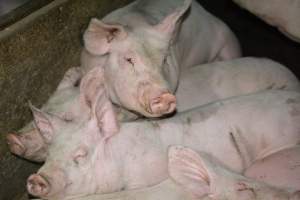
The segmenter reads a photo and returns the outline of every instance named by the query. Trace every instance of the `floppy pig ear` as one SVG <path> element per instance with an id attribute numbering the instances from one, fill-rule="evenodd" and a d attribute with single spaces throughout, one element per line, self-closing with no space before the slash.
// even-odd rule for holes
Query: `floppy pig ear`
<path id="1" fill-rule="evenodd" d="M 103 68 L 99 67 L 95 67 L 95 68 L 88 72 L 83 78 L 80 85 L 80 89 L 81 101 L 84 105 L 88 106 L 91 112 L 91 117 L 95 117 L 97 121 L 100 130 L 104 137 L 110 137 L 119 131 L 118 123 L 117 121 L 117 117 L 112 104 L 108 96 L 105 88 L 104 79 L 104 75 Z"/>
<path id="2" fill-rule="evenodd" d="M 167 34 L 172 34 L 181 18 L 191 5 L 192 1 L 193 0 L 184 0 L 183 5 L 182 5 L 170 14 L 163 19 L 159 24 L 157 24 L 155 28 L 160 32 Z"/>
<path id="3" fill-rule="evenodd" d="M 88 106 L 89 109 L 92 109 L 92 105 L 95 104 L 97 96 L 98 96 L 99 92 L 104 92 L 105 88 L 104 87 L 104 75 L 103 68 L 101 67 L 96 67 L 92 69 L 82 78 L 80 85 L 80 99 L 82 104 L 86 106 Z"/>
<path id="4" fill-rule="evenodd" d="M 54 116 L 44 112 L 35 107 L 30 103 L 29 104 L 29 105 L 34 117 L 34 123 L 36 127 L 37 129 L 38 127 L 39 132 L 41 135 L 45 143 L 50 144 L 52 141 L 55 134 L 54 125 L 55 125 L 55 121 L 60 119 L 55 119 L 58 118 Z"/>
<path id="5" fill-rule="evenodd" d="M 170 146 L 168 153 L 168 169 L 169 175 L 174 181 L 180 185 L 186 190 L 194 195 L 198 198 L 205 197 L 203 196 L 209 195 L 210 191 L 210 181 L 208 173 L 204 164 L 199 154 L 188 148 L 181 146 Z"/>
<path id="6" fill-rule="evenodd" d="M 85 48 L 92 54 L 97 55 L 103 55 L 109 52 L 110 46 L 111 41 L 117 38 L 123 38 L 127 35 L 122 25 L 114 25 L 106 24 L 103 22 L 95 18 L 91 19 L 91 20 L 89 25 L 83 36 Z"/>
<path id="7" fill-rule="evenodd" d="M 110 100 L 107 96 L 106 92 L 102 92 L 98 97 L 98 99 L 94 109 L 100 131 L 103 135 L 104 138 L 109 138 L 115 134 L 119 132 L 119 126 L 117 118 L 116 113 Z"/>

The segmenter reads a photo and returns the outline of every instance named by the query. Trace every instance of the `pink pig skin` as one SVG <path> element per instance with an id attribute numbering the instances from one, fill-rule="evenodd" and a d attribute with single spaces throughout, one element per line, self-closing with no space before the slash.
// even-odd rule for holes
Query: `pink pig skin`
<path id="1" fill-rule="evenodd" d="M 238 174 L 228 169 L 221 164 L 208 154 L 203 152 L 196 152 L 191 149 L 181 146 L 171 146 L 168 155 L 169 163 L 168 167 L 170 176 L 174 181 L 183 187 L 187 192 L 192 194 L 195 198 L 193 199 L 202 199 L 206 198 L 213 200 L 287 200 L 300 200 L 300 191 L 286 190 L 277 188 L 247 177 Z"/>
<path id="2" fill-rule="evenodd" d="M 282 149 L 294 146 L 300 141 L 299 130 L 300 130 L 299 121 L 300 94 L 292 91 L 269 91 L 223 100 L 182 113 L 170 118 L 157 121 L 145 121 L 122 123 L 119 128 L 110 102 L 103 91 L 97 98 L 85 100 L 91 109 L 90 115 L 78 121 L 68 122 L 61 120 L 57 117 L 34 109 L 35 123 L 41 131 L 42 137 L 50 144 L 48 157 L 44 165 L 37 174 L 30 176 L 27 183 L 28 191 L 32 194 L 46 199 L 76 196 L 98 193 L 106 193 L 155 185 L 167 178 L 167 149 L 169 145 L 179 144 L 190 147 L 198 151 L 208 152 L 213 157 L 226 167 L 238 173 L 242 173 L 255 161 Z M 87 94 L 83 97 L 89 98 Z"/>
<path id="3" fill-rule="evenodd" d="M 181 146 L 172 146 L 168 148 L 168 169 L 169 179 L 166 180 L 154 186 L 139 189 L 127 190 L 106 194 L 98 194 L 90 195 L 74 198 L 74 200 L 201 200 L 254 200 L 300 200 L 300 192 L 281 188 L 277 188 L 253 179 L 243 176 L 228 169 L 211 157 L 208 153 L 200 152 L 196 152 L 189 148 Z"/>
<path id="4" fill-rule="evenodd" d="M 268 156 L 265 158 L 257 160 L 255 163 L 246 170 L 245 175 L 256 179 L 273 185 L 279 187 L 286 187 L 287 185 L 294 189 L 300 190 L 300 177 L 299 179 L 300 171 L 300 147 L 298 144 L 297 146 L 277 152 Z"/>
<path id="5" fill-rule="evenodd" d="M 107 90 L 111 100 L 122 107 L 148 117 L 156 117 L 173 112 L 176 106 L 176 100 L 174 94 L 178 84 L 180 72 L 198 64 L 210 62 L 217 60 L 226 60 L 241 56 L 238 42 L 236 38 L 228 27 L 221 21 L 204 10 L 196 1 L 188 0 L 154 0 L 150 1 L 146 0 L 138 0 L 105 16 L 101 21 L 97 19 L 93 18 L 84 34 L 85 49 L 82 52 L 81 64 L 85 72 L 95 67 L 101 67 L 105 69 L 104 74 Z"/>
<path id="6" fill-rule="evenodd" d="M 274 89 L 291 90 L 300 91 L 299 81 L 287 68 L 269 59 L 257 58 L 240 58 L 228 61 L 217 62 L 196 66 L 182 73 L 180 83 L 176 93 L 177 103 L 177 112 L 181 112 L 195 107 L 230 97 L 253 93 L 265 90 Z M 27 129 L 21 130 L 21 135 L 11 134 L 7 136 L 10 149 L 15 154 L 31 160 L 40 162 L 45 160 L 46 152 L 45 144 L 42 141 L 40 134 L 36 131 L 31 131 L 32 124 Z M 73 81 L 66 82 L 62 81 L 61 85 L 68 85 L 71 87 L 65 87 L 59 86 L 58 91 L 54 93 L 50 100 L 42 108 L 43 111 L 54 113 L 65 118 L 73 119 L 77 116 L 81 116 L 80 109 L 73 109 L 73 101 L 79 105 L 78 101 L 71 100 L 74 98 L 79 98 L 79 88 L 73 86 Z M 130 119 L 129 112 L 118 108 L 118 119 L 122 121 Z M 71 80 L 77 80 L 79 75 L 71 70 L 66 75 L 66 77 L 73 77 L 70 74 L 74 76 Z M 97 69 L 93 69 L 90 73 L 96 73 Z M 101 77 L 95 77 L 95 79 L 101 79 Z M 61 91 L 60 88 L 66 88 Z"/>

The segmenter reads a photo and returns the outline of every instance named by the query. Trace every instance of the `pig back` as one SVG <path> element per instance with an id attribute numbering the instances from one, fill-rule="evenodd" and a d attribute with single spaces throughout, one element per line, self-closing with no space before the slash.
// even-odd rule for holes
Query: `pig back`
<path id="1" fill-rule="evenodd" d="M 235 97 L 198 107 L 179 114 L 172 119 L 166 119 L 160 122 L 160 135 L 162 142 L 166 147 L 173 144 L 181 144 L 199 151 L 207 152 L 211 154 L 232 170 L 242 172 L 256 160 L 264 157 L 272 153 L 294 145 L 300 142 L 300 93 L 291 91 L 284 91 L 274 90 L 236 97 Z"/>
<path id="2" fill-rule="evenodd" d="M 179 85 L 176 92 L 177 104 L 177 111 L 180 112 L 198 106 L 215 101 L 231 97 L 253 93 L 266 90 L 276 89 L 300 91 L 300 85 L 298 80 L 290 70 L 284 66 L 272 60 L 263 58 L 245 57 L 227 61 L 208 63 L 210 64 L 197 65 L 181 74 Z M 193 95 L 195 94 L 201 94 L 199 95 Z"/>

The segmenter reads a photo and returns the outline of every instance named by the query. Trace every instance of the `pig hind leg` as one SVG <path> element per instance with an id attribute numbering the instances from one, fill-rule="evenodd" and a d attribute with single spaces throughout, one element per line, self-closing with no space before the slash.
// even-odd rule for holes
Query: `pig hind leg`
<path id="1" fill-rule="evenodd" d="M 215 61 L 229 60 L 240 57 L 242 56 L 241 49 L 238 40 L 232 35 L 229 37 L 227 37 L 227 41 L 226 39 L 223 46 L 216 57 Z"/>
<path id="2" fill-rule="evenodd" d="M 280 151 L 272 154 L 262 159 L 258 160 L 254 163 L 245 171 L 245 176 L 253 178 L 275 186 L 282 187 L 286 187 L 297 190 L 300 190 L 300 145 L 296 145 L 296 146 L 286 149 Z"/>

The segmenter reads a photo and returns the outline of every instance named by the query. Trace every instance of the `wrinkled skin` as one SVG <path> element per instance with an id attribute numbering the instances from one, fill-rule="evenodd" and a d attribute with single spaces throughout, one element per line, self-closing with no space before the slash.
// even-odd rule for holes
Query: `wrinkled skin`
<path id="1" fill-rule="evenodd" d="M 248 10 L 263 20 L 270 25 L 275 26 L 281 32 L 286 36 L 292 40 L 300 43 L 300 0 L 287 0 L 283 1 L 279 0 L 232 0 L 242 7 Z"/>
<path id="2" fill-rule="evenodd" d="M 72 122 L 67 122 L 55 116 L 33 109 L 36 125 L 39 129 L 44 140 L 50 145 L 48 157 L 43 167 L 39 171 L 28 178 L 27 185 L 29 193 L 47 199 L 61 199 L 65 197 L 71 197 L 99 193 L 107 193 L 145 187 L 157 184 L 167 178 L 167 150 L 169 145 L 180 144 L 193 148 L 198 151 L 208 152 L 222 164 L 231 170 L 240 173 L 247 169 L 255 160 L 262 159 L 271 154 L 287 147 L 296 145 L 300 141 L 299 130 L 299 121 L 300 93 L 288 91 L 269 91 L 252 95 L 233 98 L 193 109 L 170 118 L 157 121 L 144 121 L 125 123 L 118 125 L 115 114 L 105 92 L 99 93 L 95 99 L 90 99 L 89 95 L 84 95 L 86 104 L 90 106 L 91 112 L 86 118 Z M 295 176 L 295 180 L 300 180 Z"/>
<path id="3" fill-rule="evenodd" d="M 182 73 L 180 83 L 176 93 L 177 105 L 177 112 L 181 112 L 195 107 L 230 97 L 253 93 L 265 90 L 276 89 L 300 91 L 299 81 L 287 68 L 269 59 L 253 58 L 241 58 L 232 60 L 212 63 L 196 66 Z M 47 148 L 38 132 L 30 129 L 29 131 L 22 130 L 21 135 L 13 134 L 8 134 L 8 140 L 9 146 L 12 152 L 27 159 L 40 162 L 45 160 Z M 66 106 L 69 99 L 78 98 L 79 94 L 79 88 L 75 88 L 77 92 L 77 98 L 73 95 L 74 87 L 71 80 L 70 84 L 71 98 L 66 95 L 63 99 L 60 94 L 66 94 L 66 89 L 60 92 L 56 92 L 42 110 L 54 113 L 60 116 L 68 116 L 69 119 L 76 117 L 76 113 L 81 113 L 77 111 L 68 112 L 69 107 Z M 124 111 L 117 110 L 119 120 L 124 121 L 124 117 L 119 115 Z M 89 72 L 96 74 L 97 68 Z M 101 80 L 101 76 L 95 76 L 96 80 Z M 60 106 L 61 101 L 65 103 Z M 69 114 L 62 114 L 65 112 Z"/>
<path id="4" fill-rule="evenodd" d="M 240 49 L 236 38 L 226 25 L 203 9 L 199 4 L 191 0 L 166 0 L 162 1 L 158 0 L 149 1 L 145 0 L 138 0 L 121 9 L 116 10 L 104 17 L 101 21 L 97 19 L 93 18 L 84 34 L 85 49 L 82 51 L 81 65 L 86 72 L 95 67 L 103 67 L 105 75 L 106 88 L 112 102 L 124 108 L 147 117 L 158 117 L 173 112 L 176 107 L 176 99 L 174 94 L 178 84 L 180 72 L 198 64 L 210 62 L 217 60 L 225 60 L 234 58 L 240 56 Z M 210 41 L 214 41 L 213 45 Z M 189 52 L 188 56 L 185 52 Z"/>
<path id="5" fill-rule="evenodd" d="M 193 194 L 196 199 L 202 199 L 206 197 L 212 200 L 287 200 L 300 200 L 300 192 L 286 190 L 280 189 L 241 175 L 230 170 L 223 166 L 218 162 L 213 159 L 209 154 L 203 152 L 199 153 L 196 152 L 191 149 L 181 146 L 171 146 L 168 154 L 169 162 L 168 168 L 170 176 L 174 181 L 185 189 L 189 193 Z"/>

